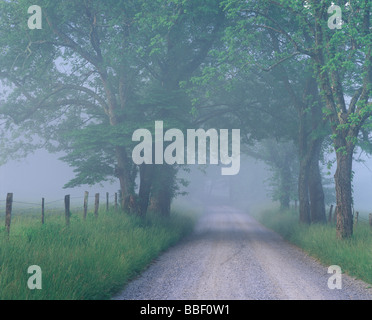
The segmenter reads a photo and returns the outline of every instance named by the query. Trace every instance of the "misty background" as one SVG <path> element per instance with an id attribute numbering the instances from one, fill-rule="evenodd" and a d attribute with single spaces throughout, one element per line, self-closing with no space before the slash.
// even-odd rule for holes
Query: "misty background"
<path id="1" fill-rule="evenodd" d="M 14 193 L 14 200 L 37 202 L 43 197 L 50 201 L 61 199 L 68 193 L 73 197 L 81 197 L 85 190 L 91 194 L 99 193 L 103 195 L 108 192 L 112 195 L 120 189 L 119 181 L 116 179 L 111 182 L 105 182 L 92 186 L 86 186 L 64 189 L 63 186 L 75 177 L 74 169 L 59 159 L 65 154 L 51 154 L 45 150 L 39 150 L 25 158 L 15 161 L 11 161 L 0 167 L 0 200 L 4 200 L 8 192 Z M 188 196 L 178 196 L 176 201 L 191 201 L 228 202 L 232 205 L 248 206 L 271 203 L 270 190 L 270 170 L 264 163 L 252 158 L 245 157 L 241 164 L 241 168 L 238 176 L 221 176 L 219 167 L 211 165 L 202 167 L 190 166 L 191 172 L 180 171 L 179 176 L 189 181 L 188 187 L 183 187 L 180 191 L 187 192 Z M 356 153 L 354 157 L 362 161 L 353 161 L 353 169 L 355 173 L 353 182 L 354 192 L 354 209 L 364 211 L 372 211 L 372 161 L 365 154 L 361 155 Z M 58 68 L 63 68 L 65 72 L 71 72 L 72 66 L 63 63 L 63 59 L 59 58 L 55 62 Z M 326 176 L 332 180 L 336 164 L 330 170 L 331 174 Z M 0 90 L 6 98 L 5 88 L 0 83 Z M 329 171 L 323 166 L 323 173 Z"/>
<path id="2" fill-rule="evenodd" d="M 0 167 L 0 200 L 5 200 L 7 192 L 14 192 L 14 200 L 37 202 L 43 197 L 48 201 L 62 199 L 67 193 L 74 197 L 81 197 L 85 191 L 89 191 L 91 195 L 95 193 L 101 193 L 102 198 L 107 191 L 112 195 L 120 189 L 119 181 L 101 183 L 93 186 L 84 186 L 68 189 L 62 189 L 65 184 L 74 177 L 73 169 L 58 159 L 63 154 L 51 154 L 44 150 L 39 150 L 24 159 L 10 162 Z M 200 166 L 196 165 L 190 166 L 191 172 L 180 171 L 180 177 L 189 181 L 189 186 L 181 188 L 180 192 L 185 191 L 189 194 L 184 196 L 180 195 L 175 201 L 181 203 L 193 201 L 199 202 L 208 200 L 217 204 L 228 202 L 232 205 L 243 206 L 248 209 L 255 206 L 268 204 L 271 202 L 269 181 L 270 173 L 266 165 L 259 161 L 242 155 L 243 157 L 239 174 L 235 176 L 221 176 L 220 167 L 215 165 Z M 354 161 L 353 168 L 355 173 L 354 180 L 354 209 L 364 211 L 372 211 L 372 160 L 365 156 L 360 156 L 364 162 Z M 232 198 L 228 193 L 228 186 L 232 180 L 235 185 Z M 330 178 L 333 179 L 334 165 L 332 169 Z M 5 207 L 0 210 L 4 211 Z"/>

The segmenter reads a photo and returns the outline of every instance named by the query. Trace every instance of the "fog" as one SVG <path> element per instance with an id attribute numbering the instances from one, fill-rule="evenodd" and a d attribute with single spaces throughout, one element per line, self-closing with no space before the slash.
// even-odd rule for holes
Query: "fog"
<path id="1" fill-rule="evenodd" d="M 221 176 L 220 167 L 215 165 L 203 166 L 193 165 L 188 172 L 180 170 L 179 178 L 183 178 L 189 182 L 188 187 L 181 187 L 180 191 L 188 194 L 178 196 L 174 202 L 178 205 L 202 205 L 207 203 L 228 204 L 249 210 L 270 204 L 271 200 L 269 195 L 270 189 L 269 183 L 270 173 L 268 169 L 262 162 L 242 156 L 241 167 L 239 174 L 235 176 Z M 98 192 L 104 195 L 107 191 L 112 195 L 120 189 L 118 181 L 104 183 L 91 186 L 83 186 L 70 189 L 63 189 L 64 184 L 74 177 L 73 169 L 58 159 L 61 155 L 51 154 L 44 150 L 40 150 L 20 161 L 12 161 L 0 167 L 0 200 L 4 200 L 8 192 L 13 192 L 15 201 L 24 201 L 39 202 L 43 196 L 48 201 L 63 199 L 64 195 L 69 194 L 73 197 L 82 197 L 85 190 L 92 194 Z M 372 159 L 365 157 L 365 162 L 354 162 L 353 167 L 355 173 L 354 180 L 354 209 L 372 213 Z M 335 168 L 335 164 L 331 171 L 331 178 Z"/>
<path id="2" fill-rule="evenodd" d="M 354 182 L 354 194 L 355 208 L 359 210 L 368 211 L 372 211 L 372 159 L 367 159 L 366 163 L 354 163 L 354 169 L 355 173 Z"/>
<path id="3" fill-rule="evenodd" d="M 185 188 L 180 189 L 188 194 L 178 196 L 175 202 L 185 205 L 192 203 L 201 205 L 210 204 L 214 204 L 221 205 L 226 204 L 248 210 L 260 206 L 269 204 L 271 200 L 269 196 L 269 189 L 267 183 L 270 175 L 265 165 L 254 159 L 242 156 L 240 170 L 238 174 L 233 176 L 225 176 L 221 175 L 221 167 L 216 165 L 202 166 L 190 166 L 190 172 L 180 172 L 179 177 L 189 181 L 189 185 Z"/>
<path id="4" fill-rule="evenodd" d="M 22 160 L 10 162 L 0 167 L 0 200 L 5 199 L 7 192 L 14 192 L 14 199 L 20 201 L 39 201 L 43 196 L 47 201 L 61 199 L 68 194 L 74 197 L 83 196 L 84 191 L 88 191 L 92 193 L 97 192 L 103 193 L 108 192 L 112 194 L 119 190 L 118 182 L 98 184 L 94 186 L 85 186 L 68 189 L 63 189 L 63 187 L 68 181 L 74 177 L 73 169 L 68 166 L 63 162 L 58 160 L 59 156 L 55 154 L 51 154 L 44 150 L 40 150 Z"/>

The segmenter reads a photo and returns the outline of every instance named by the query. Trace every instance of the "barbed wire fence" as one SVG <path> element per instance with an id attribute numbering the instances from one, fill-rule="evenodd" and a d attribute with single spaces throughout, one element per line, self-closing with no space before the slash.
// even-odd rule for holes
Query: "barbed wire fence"
<path id="1" fill-rule="evenodd" d="M 25 216 L 40 216 L 41 225 L 45 223 L 45 214 L 47 211 L 48 215 L 58 214 L 62 214 L 64 213 L 66 226 L 70 224 L 70 218 L 72 214 L 77 214 L 82 213 L 85 220 L 87 216 L 89 201 L 89 193 L 85 191 L 84 196 L 73 196 L 67 195 L 63 198 L 49 201 L 45 201 L 45 198 L 41 198 L 41 202 L 20 201 L 13 199 L 13 193 L 8 193 L 6 199 L 0 199 L 0 218 L 5 218 L 5 228 L 9 237 L 11 223 L 12 219 L 11 218 L 13 214 L 20 217 Z M 98 217 L 99 212 L 106 211 L 106 212 L 112 209 L 118 210 L 119 206 L 118 200 L 118 193 L 110 194 L 106 191 L 103 205 L 100 202 L 100 193 L 95 193 L 94 196 L 94 205 L 93 205 L 95 217 Z"/>
<path id="2" fill-rule="evenodd" d="M 66 195 L 64 198 L 47 201 L 42 197 L 40 202 L 20 201 L 13 199 L 13 193 L 8 193 L 6 199 L 0 199 L 0 218 L 5 217 L 5 227 L 9 236 L 11 221 L 12 214 L 19 216 L 31 215 L 40 216 L 42 225 L 45 223 L 45 214 L 47 211 L 49 215 L 56 214 L 62 214 L 64 213 L 66 226 L 70 224 L 70 218 L 72 214 L 77 214 L 82 213 L 85 221 L 88 211 L 89 193 L 85 191 L 84 196 L 74 196 Z M 100 193 L 94 193 L 94 216 L 98 217 L 99 212 L 105 207 L 105 211 L 109 211 L 112 207 L 116 210 L 119 208 L 118 193 L 110 194 L 106 191 L 105 196 L 105 205 L 100 204 Z M 357 211 L 353 213 L 354 224 L 364 223 L 369 224 L 372 231 L 372 213 L 367 217 Z M 328 223 L 336 223 L 336 214 L 333 214 L 334 205 L 331 205 L 329 209 L 328 218 Z"/>
<path id="3" fill-rule="evenodd" d="M 372 218 L 372 214 L 369 214 L 370 217 L 369 218 L 365 218 L 363 215 L 359 215 L 359 212 L 356 212 L 354 218 L 355 223 L 358 223 L 360 221 L 367 223 L 369 223 L 371 226 L 372 228 L 372 224 L 371 220 L 372 222 L 371 216 Z"/>
<path id="4" fill-rule="evenodd" d="M 372 231 L 372 213 L 369 213 L 369 217 L 368 218 L 363 215 L 360 214 L 359 211 L 355 211 L 353 208 L 353 215 L 354 225 L 356 225 L 361 222 L 364 223 L 368 223 L 370 226 Z M 328 224 L 332 223 L 336 223 L 336 216 L 335 212 L 333 215 L 333 211 L 334 207 L 332 204 L 329 209 L 328 218 L 327 223 L 328 221 Z"/>

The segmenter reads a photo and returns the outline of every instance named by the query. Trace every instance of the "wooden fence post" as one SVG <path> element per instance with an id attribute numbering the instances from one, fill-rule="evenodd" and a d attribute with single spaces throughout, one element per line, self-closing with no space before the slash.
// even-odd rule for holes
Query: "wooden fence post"
<path id="1" fill-rule="evenodd" d="M 115 193 L 115 210 L 117 210 L 118 206 L 118 195 L 119 194 Z"/>
<path id="2" fill-rule="evenodd" d="M 88 199 L 89 193 L 89 192 L 85 191 L 84 196 L 84 208 L 83 219 L 85 220 L 87 216 Z"/>
<path id="3" fill-rule="evenodd" d="M 97 193 L 95 195 L 95 212 L 94 210 L 95 217 L 98 217 L 99 203 L 99 198 L 100 194 L 98 193 Z"/>
<path id="4" fill-rule="evenodd" d="M 13 197 L 13 193 L 9 193 L 7 194 L 6 203 L 6 215 L 5 224 L 8 237 L 9 237 L 10 232 L 11 218 L 12 207 Z"/>
<path id="5" fill-rule="evenodd" d="M 333 209 L 333 205 L 331 205 L 330 208 L 328 218 L 328 223 L 331 223 L 332 221 L 332 215 Z"/>
<path id="6" fill-rule="evenodd" d="M 70 195 L 66 195 L 64 200 L 65 204 L 65 213 L 66 225 L 68 226 L 70 223 Z"/>
<path id="7" fill-rule="evenodd" d="M 106 213 L 109 209 L 109 194 L 110 193 L 106 192 Z"/>
<path id="8" fill-rule="evenodd" d="M 46 199 L 42 198 L 41 214 L 41 220 L 43 226 L 45 222 L 45 200 Z"/>

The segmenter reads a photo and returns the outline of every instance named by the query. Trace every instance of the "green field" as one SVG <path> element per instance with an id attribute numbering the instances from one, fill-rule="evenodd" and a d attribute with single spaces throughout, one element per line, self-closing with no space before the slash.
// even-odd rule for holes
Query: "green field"
<path id="1" fill-rule="evenodd" d="M 82 214 L 72 214 L 70 226 L 66 227 L 63 213 L 46 214 L 46 223 L 42 226 L 38 215 L 24 215 L 20 214 L 13 216 L 10 236 L 8 240 L 4 224 L 4 217 L 0 217 L 0 300 L 17 299 L 32 299 L 54 300 L 61 299 L 108 299 L 122 288 L 130 280 L 150 264 L 152 260 L 164 250 L 178 241 L 192 230 L 194 220 L 190 215 L 173 213 L 170 218 L 161 218 L 151 214 L 145 220 L 112 210 L 98 215 L 98 219 L 94 217 L 93 213 L 89 213 L 85 222 L 82 218 Z M 42 271 L 42 290 L 30 290 L 26 284 L 31 275 L 26 272 L 31 265 L 38 265 Z"/>
<path id="2" fill-rule="evenodd" d="M 324 264 L 329 265 L 337 265 L 341 267 L 342 271 L 350 275 L 366 282 L 372 285 L 372 230 L 367 223 L 361 222 L 354 226 L 354 234 L 352 239 L 344 240 L 337 240 L 336 235 L 335 224 L 320 225 L 322 224 L 314 224 L 310 226 L 306 226 L 298 224 L 298 214 L 293 210 L 284 212 L 274 209 L 262 211 L 255 216 L 262 224 L 282 235 L 285 239 L 303 249 Z"/>

